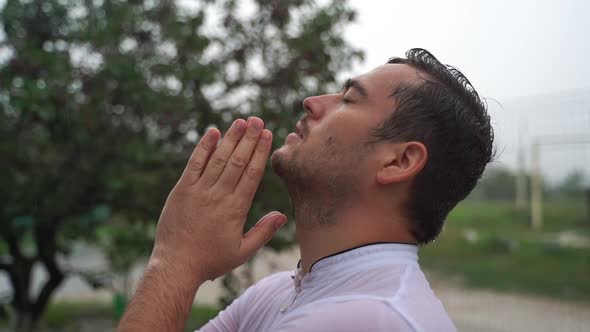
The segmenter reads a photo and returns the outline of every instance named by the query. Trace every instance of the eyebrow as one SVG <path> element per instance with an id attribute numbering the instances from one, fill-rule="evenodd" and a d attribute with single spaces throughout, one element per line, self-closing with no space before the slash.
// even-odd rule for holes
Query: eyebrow
<path id="1" fill-rule="evenodd" d="M 366 88 L 365 87 L 359 80 L 350 78 L 345 81 L 345 82 L 342 89 L 343 92 L 347 91 L 350 88 L 355 88 L 364 98 L 368 97 L 368 93 Z"/>

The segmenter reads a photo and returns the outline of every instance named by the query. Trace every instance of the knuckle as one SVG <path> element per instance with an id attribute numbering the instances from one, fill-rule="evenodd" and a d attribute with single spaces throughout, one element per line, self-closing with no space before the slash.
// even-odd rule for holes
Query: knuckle
<path id="1" fill-rule="evenodd" d="M 213 145 L 207 143 L 202 140 L 201 140 L 198 145 L 199 148 L 207 152 L 211 152 L 212 149 L 213 151 Z"/>
<path id="2" fill-rule="evenodd" d="M 222 188 L 218 186 L 214 186 L 205 199 L 211 204 L 220 202 L 221 201 L 227 196 L 227 192 Z"/>
<path id="3" fill-rule="evenodd" d="M 204 165 L 202 161 L 191 161 L 193 162 L 189 163 L 189 170 L 192 172 L 201 172 L 204 167 Z"/>
<path id="4" fill-rule="evenodd" d="M 259 152 L 266 153 L 270 148 L 271 147 L 267 144 L 261 143 L 263 142 L 258 142 L 257 147 L 256 145 L 256 150 Z"/>
<path id="5" fill-rule="evenodd" d="M 241 157 L 242 156 L 233 155 L 230 160 L 230 163 L 234 166 L 239 168 L 243 168 L 245 166 L 246 162 L 245 158 Z"/>
<path id="6" fill-rule="evenodd" d="M 246 175 L 251 178 L 253 179 L 257 179 L 261 177 L 263 173 L 263 169 L 258 167 L 249 167 L 246 171 Z"/>
<path id="7" fill-rule="evenodd" d="M 225 166 L 226 162 L 225 158 L 222 158 L 224 157 L 217 155 L 219 156 L 213 156 L 210 161 L 211 165 L 216 168 L 220 168 L 224 166 Z"/>

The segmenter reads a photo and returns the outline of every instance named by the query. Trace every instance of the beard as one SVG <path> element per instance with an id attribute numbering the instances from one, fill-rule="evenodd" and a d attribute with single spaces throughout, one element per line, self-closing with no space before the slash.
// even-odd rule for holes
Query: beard
<path id="1" fill-rule="evenodd" d="M 293 204 L 297 225 L 306 229 L 314 229 L 326 227 L 333 225 L 337 222 L 339 214 L 358 196 L 360 187 L 358 174 L 359 149 L 353 148 L 344 144 L 336 144 L 334 137 L 330 137 L 317 148 L 312 150 L 310 146 L 302 144 L 292 147 L 291 151 L 284 151 L 278 150 L 273 153 L 271 163 L 273 170 L 284 182 L 290 195 Z"/>

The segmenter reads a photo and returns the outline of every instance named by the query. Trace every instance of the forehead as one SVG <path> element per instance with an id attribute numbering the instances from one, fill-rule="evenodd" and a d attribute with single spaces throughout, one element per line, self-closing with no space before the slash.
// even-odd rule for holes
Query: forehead
<path id="1" fill-rule="evenodd" d="M 366 88 L 370 99 L 377 100 L 391 97 L 392 93 L 403 83 L 409 83 L 416 82 L 421 79 L 418 74 L 418 70 L 406 64 L 385 64 L 374 69 L 360 76 L 356 77 Z"/>

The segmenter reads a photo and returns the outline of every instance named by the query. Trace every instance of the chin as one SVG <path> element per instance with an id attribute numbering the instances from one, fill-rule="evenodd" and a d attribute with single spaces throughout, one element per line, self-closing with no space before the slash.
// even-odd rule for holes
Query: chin
<path id="1" fill-rule="evenodd" d="M 284 151 L 285 146 L 282 147 L 274 151 L 271 156 L 271 167 L 275 174 L 282 178 L 286 171 L 287 166 L 286 168 L 288 162 L 285 153 L 287 151 Z"/>
<path id="2" fill-rule="evenodd" d="M 286 159 L 291 157 L 289 156 L 293 154 L 293 152 L 294 146 L 285 142 L 282 146 L 276 149 L 271 155 L 271 163 L 275 163 L 274 162 L 273 160 L 277 158 L 282 159 Z"/>
<path id="3" fill-rule="evenodd" d="M 302 153 L 300 144 L 301 144 L 305 141 L 294 133 L 290 133 L 285 139 L 284 144 L 273 152 L 271 156 L 271 166 L 274 172 L 280 177 L 286 180 L 289 175 L 288 173 L 294 172 L 294 161 L 302 157 Z"/>

